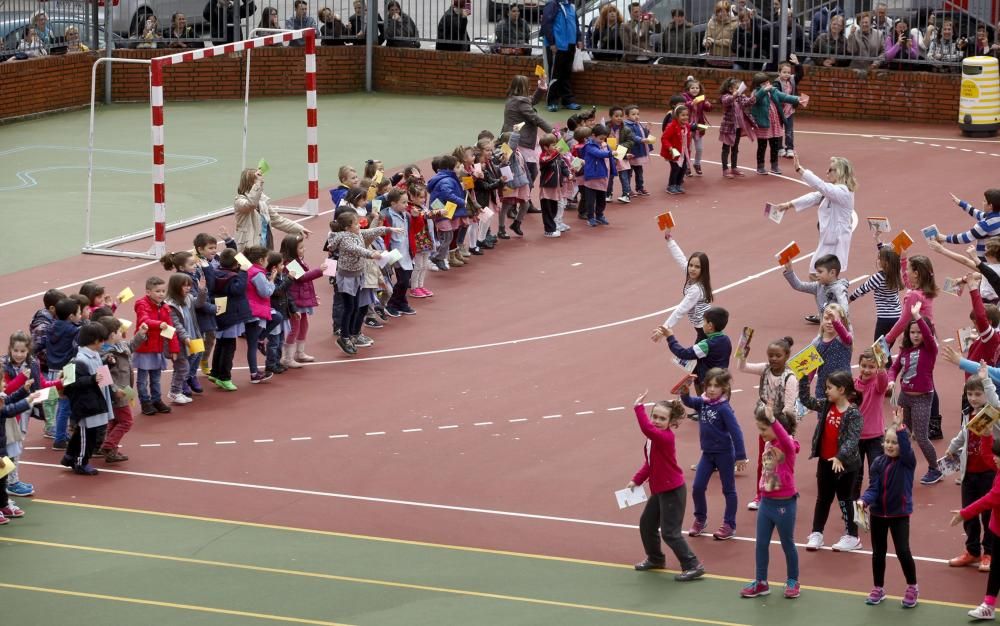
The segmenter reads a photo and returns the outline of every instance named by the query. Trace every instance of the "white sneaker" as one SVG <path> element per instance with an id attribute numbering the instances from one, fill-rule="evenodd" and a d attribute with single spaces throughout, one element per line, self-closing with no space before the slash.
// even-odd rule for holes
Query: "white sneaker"
<path id="1" fill-rule="evenodd" d="M 747 505 L 747 509 L 753 511 L 755 511 L 759 509 L 759 501 L 755 499 L 756 500 L 751 500 Z"/>
<path id="2" fill-rule="evenodd" d="M 969 611 L 968 614 L 971 618 L 979 620 L 994 620 L 995 608 L 985 603 L 981 603 L 978 607 Z"/>
<path id="3" fill-rule="evenodd" d="M 557 238 L 561 236 L 561 232 L 557 230 L 556 231 L 544 233 L 544 237 L 549 238 Z"/>
<path id="4" fill-rule="evenodd" d="M 630 203 L 630 197 L 627 195 L 623 195 L 618 198 L 619 203 Z"/>
<path id="5" fill-rule="evenodd" d="M 795 157 L 795 153 L 793 149 L 786 149 L 788 150 L 784 150 L 784 154 L 782 155 L 788 158 L 793 158 Z"/>
<path id="6" fill-rule="evenodd" d="M 813 532 L 808 536 L 807 540 L 806 551 L 816 551 L 823 547 L 824 541 L 823 534 L 819 532 Z"/>
<path id="7" fill-rule="evenodd" d="M 559 232 L 563 232 L 570 231 L 571 227 L 567 224 L 563 223 L 559 223 L 558 225 L 557 223 L 557 229 Z"/>
<path id="8" fill-rule="evenodd" d="M 180 405 L 187 404 L 193 402 L 192 398 L 188 397 L 182 393 L 175 394 L 172 393 L 168 394 L 168 398 L 172 403 Z"/>
<path id="9" fill-rule="evenodd" d="M 832 546 L 832 550 L 838 552 L 848 552 L 861 549 L 863 547 L 859 537 L 855 537 L 848 535 L 844 535 Z"/>
<path id="10" fill-rule="evenodd" d="M 435 264 L 431 263 L 428 268 L 429 271 L 436 272 L 440 271 L 438 267 Z"/>
<path id="11" fill-rule="evenodd" d="M 786 155 L 786 150 L 784 149 L 779 149 L 778 154 L 779 157 L 785 157 Z"/>

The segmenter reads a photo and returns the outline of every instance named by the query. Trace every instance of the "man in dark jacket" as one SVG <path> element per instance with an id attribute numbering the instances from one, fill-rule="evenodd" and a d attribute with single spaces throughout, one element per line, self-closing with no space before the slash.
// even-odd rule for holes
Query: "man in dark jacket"
<path id="1" fill-rule="evenodd" d="M 210 23 L 210 31 L 214 43 L 231 43 L 243 39 L 240 21 L 255 13 L 257 9 L 253 0 L 247 2 L 243 0 L 212 0 L 206 6 L 203 13 L 204 19 Z"/>
<path id="2" fill-rule="evenodd" d="M 551 0 L 545 4 L 540 26 L 541 33 L 544 40 L 546 57 L 550 76 L 550 86 L 548 94 L 548 111 L 557 111 L 561 105 L 570 110 L 580 110 L 580 105 L 576 103 L 571 84 L 572 69 L 575 51 L 583 48 L 583 34 L 577 19 L 575 5 L 569 0 Z"/>
<path id="3" fill-rule="evenodd" d="M 669 58 L 670 64 L 681 65 L 691 65 L 694 61 L 693 57 L 700 53 L 698 33 L 693 32 L 693 26 L 686 19 L 684 9 L 676 8 L 671 11 L 672 20 L 663 30 L 660 45 L 658 51 L 669 57 L 673 55 L 683 55 L 687 58 Z"/>
<path id="4" fill-rule="evenodd" d="M 449 51 L 470 52 L 469 42 L 471 41 L 467 31 L 468 23 L 468 18 L 471 12 L 471 2 L 467 0 L 452 0 L 452 4 L 441 17 L 437 26 L 437 42 L 435 48 L 440 51 Z"/>

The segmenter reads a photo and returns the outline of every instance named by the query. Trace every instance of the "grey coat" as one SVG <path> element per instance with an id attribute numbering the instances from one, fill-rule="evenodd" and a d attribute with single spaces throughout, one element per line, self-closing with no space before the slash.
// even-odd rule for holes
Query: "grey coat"
<path id="1" fill-rule="evenodd" d="M 552 126 L 545 120 L 539 116 L 534 106 L 542 97 L 544 92 L 537 89 L 532 97 L 522 96 L 509 96 L 505 104 L 503 125 L 501 132 L 512 131 L 515 124 L 524 122 L 524 126 L 519 130 L 520 137 L 519 146 L 528 149 L 534 149 L 537 143 L 537 132 L 539 128 L 548 133 L 554 132 Z"/>

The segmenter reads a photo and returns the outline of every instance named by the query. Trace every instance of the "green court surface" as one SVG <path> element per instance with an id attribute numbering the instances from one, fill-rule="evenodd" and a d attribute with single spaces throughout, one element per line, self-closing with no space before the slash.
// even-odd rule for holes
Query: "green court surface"
<path id="1" fill-rule="evenodd" d="M 5 125 L 0 136 L 0 200 L 5 208 L 5 232 L 26 235 L 7 238 L 0 250 L 0 274 L 76 255 L 82 246 L 86 195 L 89 109 Z M 321 197 L 336 183 L 338 167 L 346 163 L 362 169 L 365 159 L 379 158 L 388 169 L 450 151 L 457 145 L 473 143 L 481 128 L 498 132 L 502 121 L 503 101 L 368 94 L 324 96 L 318 100 Z M 241 165 L 243 106 L 241 101 L 165 103 L 166 190 L 168 223 L 232 205 Z M 96 115 L 93 238 L 94 242 L 152 227 L 151 140 L 149 106 L 142 104 L 118 104 L 99 108 Z M 306 194 L 305 98 L 251 99 L 247 156 L 248 166 L 265 157 L 269 164 L 266 192 L 274 199 Z M 550 114 L 551 121 L 565 121 L 565 115 Z"/>
<path id="2" fill-rule="evenodd" d="M 0 598 L 7 623 L 55 624 L 72 614 L 77 622 L 232 625 L 261 623 L 350 624 L 369 626 L 406 626 L 464 624 L 508 626 L 520 624 L 629 625 L 662 623 L 791 625 L 800 623 L 879 624 L 898 622 L 916 626 L 956 623 L 965 616 L 961 606 L 927 602 L 904 614 L 896 598 L 876 607 L 865 606 L 862 595 L 806 587 L 798 600 L 783 600 L 779 585 L 767 599 L 743 600 L 737 597 L 741 581 L 710 576 L 693 583 L 675 583 L 669 573 L 637 573 L 627 566 L 470 549 L 251 524 L 42 501 L 26 503 L 27 516 L 0 529 Z"/>

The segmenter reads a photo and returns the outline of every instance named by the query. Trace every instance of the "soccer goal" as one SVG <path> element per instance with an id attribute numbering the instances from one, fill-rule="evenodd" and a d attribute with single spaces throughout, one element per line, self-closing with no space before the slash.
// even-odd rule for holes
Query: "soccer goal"
<path id="1" fill-rule="evenodd" d="M 83 253 L 158 260 L 166 251 L 165 237 L 167 232 L 217 218 L 232 213 L 232 206 L 168 223 L 165 174 L 164 125 L 165 120 L 163 95 L 164 71 L 166 67 L 244 51 L 249 56 L 251 49 L 304 39 L 305 63 L 307 182 L 308 199 L 303 207 L 273 207 L 283 212 L 312 216 L 317 215 L 319 198 L 315 34 L 313 29 L 280 31 L 242 41 L 158 57 L 148 60 L 105 58 L 98 59 L 93 66 L 92 75 L 85 230 Z M 92 203 L 94 168 L 94 139 L 96 80 L 96 71 L 101 62 L 127 62 L 149 64 L 152 150 L 152 228 L 96 242 L 92 241 Z M 153 245 L 146 251 L 118 250 L 116 246 L 147 238 L 153 236 Z M 247 96 L 244 103 L 244 137 L 242 163 L 246 161 L 246 112 L 249 104 Z M 248 95 L 250 75 L 248 66 L 245 87 Z"/>

